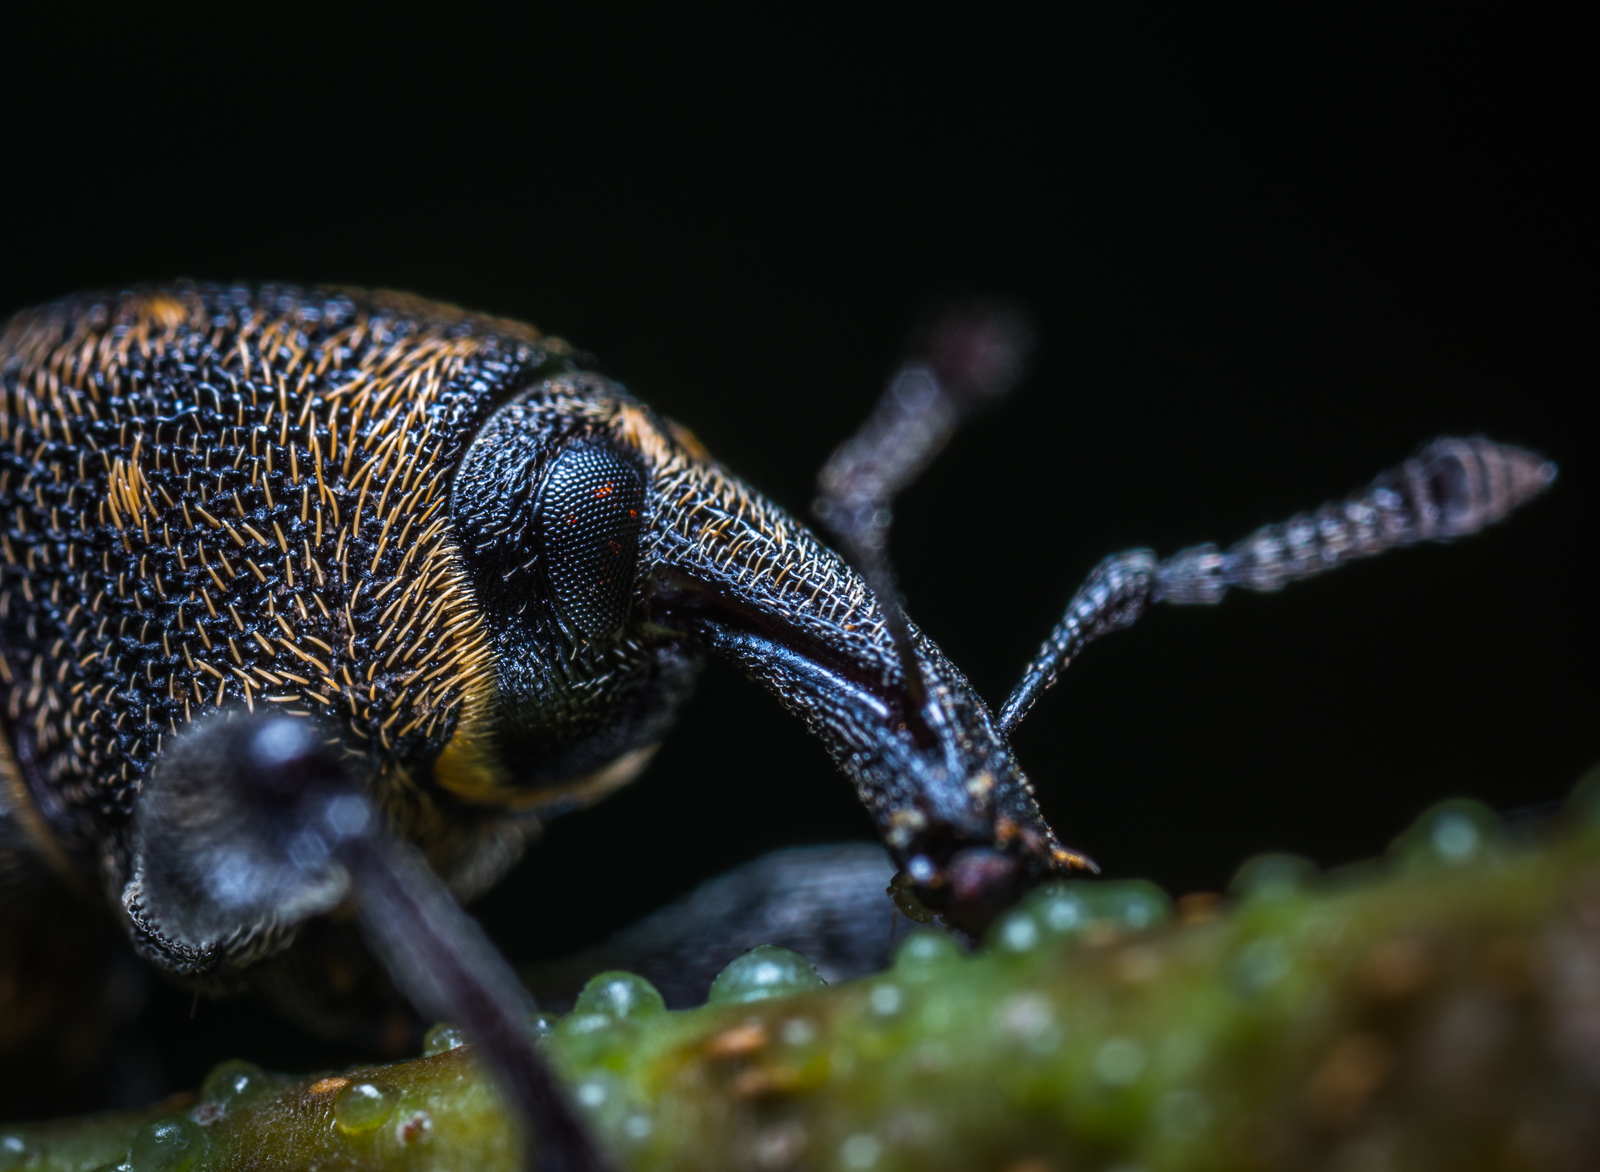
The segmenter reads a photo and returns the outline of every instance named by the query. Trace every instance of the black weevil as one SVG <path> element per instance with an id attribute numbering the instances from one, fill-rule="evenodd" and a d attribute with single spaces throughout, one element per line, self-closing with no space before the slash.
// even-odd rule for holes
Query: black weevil
<path id="1" fill-rule="evenodd" d="M 593 371 L 583 354 L 530 328 L 392 294 L 185 285 L 64 301 L 15 317 L 0 338 L 0 681 L 5 687 L 0 779 L 0 1048 L 59 1024 L 48 1007 L 71 993 L 45 955 L 71 939 L 68 890 L 105 901 L 146 960 L 200 988 L 255 984 L 300 1018 L 319 1022 L 349 1010 L 348 982 L 327 979 L 329 916 L 354 896 L 372 949 L 414 1005 L 474 1025 L 543 1142 L 544 1167 L 601 1165 L 513 1018 L 532 1005 L 454 902 L 492 886 L 543 819 L 599 799 L 638 775 L 690 693 L 703 655 L 728 658 L 808 724 L 855 786 L 898 866 L 896 900 L 975 934 L 1029 886 L 1089 862 L 1057 842 L 1006 739 L 1029 705 L 1088 640 L 1134 621 L 1148 602 L 1215 603 L 1232 584 L 1260 591 L 1393 546 L 1470 534 L 1543 489 L 1555 470 L 1529 453 L 1480 440 L 1439 440 L 1353 498 L 1260 531 L 1228 551 L 1202 545 L 1163 562 L 1144 550 L 1108 558 L 1089 578 L 996 720 L 940 650 L 903 617 L 884 551 L 891 503 L 972 407 L 1010 386 L 1026 345 L 1020 325 L 997 310 L 960 310 L 922 336 L 866 426 L 824 468 L 817 511 L 851 558 L 847 561 L 712 461 L 692 435 Z"/>

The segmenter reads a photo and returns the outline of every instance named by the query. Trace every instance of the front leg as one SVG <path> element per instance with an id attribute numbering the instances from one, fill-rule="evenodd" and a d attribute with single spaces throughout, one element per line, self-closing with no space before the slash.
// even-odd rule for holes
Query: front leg
<path id="1" fill-rule="evenodd" d="M 134 874 L 122 901 L 142 950 L 175 972 L 203 978 L 236 969 L 284 943 L 301 922 L 353 897 L 365 940 L 397 986 L 425 1017 L 457 1020 L 481 1048 L 520 1121 L 530 1163 L 564 1172 L 601 1172 L 607 1165 L 538 1053 L 527 1025 L 537 1007 L 512 970 L 412 845 L 392 838 L 355 781 L 362 762 L 309 719 L 233 714 L 203 724 L 183 735 L 155 767 L 139 799 L 134 826 Z"/>
<path id="2" fill-rule="evenodd" d="M 1160 563 L 1150 550 L 1136 550 L 1107 558 L 1091 573 L 1001 709 L 1000 727 L 1008 736 L 1033 704 L 1089 641 L 1134 623 L 1149 602 L 1214 605 L 1232 586 L 1268 593 L 1350 561 L 1422 541 L 1446 541 L 1471 534 L 1499 520 L 1549 486 L 1556 476 L 1556 466 L 1525 450 L 1480 439 L 1445 438 L 1423 447 L 1412 459 L 1378 477 L 1365 491 L 1280 524 L 1265 526 L 1224 552 L 1211 543 L 1190 548 Z"/>

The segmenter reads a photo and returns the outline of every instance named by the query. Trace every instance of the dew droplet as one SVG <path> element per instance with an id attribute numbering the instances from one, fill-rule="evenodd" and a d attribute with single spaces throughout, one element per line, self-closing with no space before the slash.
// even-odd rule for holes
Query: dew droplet
<path id="1" fill-rule="evenodd" d="M 1014 955 L 1024 954 L 1032 951 L 1041 943 L 1043 934 L 1038 923 L 1029 912 L 1017 907 L 1005 915 L 995 926 L 989 935 L 991 946 L 999 952 Z"/>
<path id="2" fill-rule="evenodd" d="M 601 1133 L 614 1133 L 622 1128 L 627 1117 L 638 1114 L 637 1105 L 632 1099 L 625 1084 L 613 1075 L 604 1072 L 586 1076 L 572 1088 L 573 1099 Z"/>
<path id="3" fill-rule="evenodd" d="M 895 954 L 893 965 L 897 975 L 907 979 L 920 980 L 931 978 L 950 964 L 963 958 L 961 946 L 948 934 L 934 929 L 922 928 L 913 931 L 904 939 Z"/>
<path id="4" fill-rule="evenodd" d="M 1093 923 L 1096 917 L 1092 898 L 1083 883 L 1050 883 L 1031 893 L 1021 906 L 1031 913 L 1044 931 L 1053 936 L 1070 936 L 1079 933 Z"/>
<path id="5" fill-rule="evenodd" d="M 1170 897 L 1156 885 L 1142 880 L 1113 881 L 1076 880 L 1045 885 L 1030 894 L 1018 908 L 1030 915 L 1043 934 L 1054 937 L 1073 937 L 1096 925 L 1107 924 L 1129 931 L 1142 931 L 1170 918 L 1172 905 Z"/>
<path id="6" fill-rule="evenodd" d="M 718 1005 L 746 1003 L 825 987 L 826 983 L 813 965 L 802 954 L 771 944 L 757 946 L 729 963 L 713 981 L 708 997 L 708 1005 Z"/>
<path id="7" fill-rule="evenodd" d="M 1039 993 L 1019 993 L 1006 999 L 995 1010 L 995 1022 L 1003 1032 L 1020 1041 L 1036 1053 L 1047 1054 L 1054 1050 L 1061 1040 L 1062 1031 L 1057 1023 L 1054 1009 L 1050 1002 Z"/>
<path id="8" fill-rule="evenodd" d="M 590 979 L 581 991 L 573 1008 L 572 1016 L 605 1015 L 616 1020 L 631 1020 L 649 1017 L 666 1011 L 663 997 L 647 979 L 632 973 L 621 971 L 602 972 Z"/>
<path id="9" fill-rule="evenodd" d="M 559 1032 L 567 1038 L 579 1038 L 610 1033 L 617 1024 L 616 1019 L 607 1013 L 570 1013 L 560 1020 Z"/>
<path id="10" fill-rule="evenodd" d="M 892 984 L 884 983 L 876 986 L 870 991 L 868 1002 L 874 1014 L 885 1017 L 897 1015 L 903 1006 L 904 998 L 900 989 Z"/>
<path id="11" fill-rule="evenodd" d="M 42 1158 L 42 1153 L 37 1145 L 26 1136 L 13 1132 L 0 1134 L 0 1169 L 4 1172 L 29 1168 L 37 1164 Z"/>
<path id="12" fill-rule="evenodd" d="M 210 1149 L 210 1139 L 199 1125 L 183 1117 L 156 1121 L 142 1127 L 135 1135 L 130 1146 L 126 1164 L 128 1172 L 187 1172 L 198 1167 Z"/>
<path id="13" fill-rule="evenodd" d="M 1230 884 L 1230 891 L 1244 900 L 1259 902 L 1281 902 L 1303 893 L 1314 884 L 1317 874 L 1316 864 L 1298 856 L 1278 853 L 1269 853 L 1253 857 L 1240 866 Z"/>
<path id="14" fill-rule="evenodd" d="M 422 1053 L 425 1058 L 444 1053 L 466 1044 L 468 1040 L 464 1031 L 459 1025 L 451 1022 L 439 1022 L 430 1028 L 424 1036 Z"/>
<path id="15" fill-rule="evenodd" d="M 526 1024 L 529 1033 L 537 1040 L 544 1040 L 552 1035 L 559 1020 L 559 1015 L 542 1011 L 538 1011 L 528 1017 Z"/>
<path id="16" fill-rule="evenodd" d="M 1435 822 L 1431 834 L 1432 845 L 1440 856 L 1452 862 L 1466 861 L 1476 852 L 1481 836 L 1470 818 L 1459 812 L 1449 812 L 1444 814 Z"/>
<path id="17" fill-rule="evenodd" d="M 1289 949 L 1284 940 L 1277 936 L 1266 936 L 1252 940 L 1241 948 L 1233 963 L 1232 973 L 1236 986 L 1245 994 L 1258 994 L 1280 983 L 1290 972 L 1293 962 Z"/>
<path id="18" fill-rule="evenodd" d="M 1095 884 L 1094 900 L 1097 917 L 1132 931 L 1140 931 L 1160 923 L 1170 918 L 1172 901 L 1168 895 L 1154 884 L 1143 880 L 1127 880 Z"/>
<path id="19" fill-rule="evenodd" d="M 202 1103 L 212 1104 L 226 1111 L 252 1100 L 271 1088 L 275 1080 L 258 1066 L 248 1061 L 234 1059 L 221 1062 L 208 1073 L 202 1083 L 200 1091 Z"/>
<path id="20" fill-rule="evenodd" d="M 349 1083 L 338 1092 L 333 1103 L 333 1118 L 339 1130 L 348 1135 L 362 1134 L 379 1127 L 391 1117 L 396 1105 L 396 1095 L 380 1082 L 362 1080 Z"/>
<path id="21" fill-rule="evenodd" d="M 1460 866 L 1484 861 L 1499 830 L 1499 819 L 1488 807 L 1476 801 L 1457 799 L 1440 803 L 1423 814 L 1411 828 L 1396 841 L 1393 852 L 1404 865 L 1415 867 Z"/>

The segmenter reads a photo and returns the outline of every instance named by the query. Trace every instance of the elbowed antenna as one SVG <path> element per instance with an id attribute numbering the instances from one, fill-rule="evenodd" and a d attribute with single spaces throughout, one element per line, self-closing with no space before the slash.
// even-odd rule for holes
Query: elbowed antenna
<path id="1" fill-rule="evenodd" d="M 1214 606 L 1234 586 L 1260 592 L 1274 592 L 1290 582 L 1320 574 L 1346 562 L 1424 541 L 1447 541 L 1479 532 L 1548 488 L 1557 475 L 1556 465 L 1527 450 L 1476 438 L 1442 438 L 1422 447 L 1411 459 L 1379 476 L 1361 493 L 1275 525 L 1265 526 L 1224 552 L 1212 543 L 1191 547 L 1162 562 L 1150 550 L 1133 550 L 1107 558 L 1092 572 L 1028 667 L 1000 713 L 999 728 L 1008 737 L 1039 696 L 1055 683 L 1060 673 L 1093 639 L 1136 622 L 1148 602 Z"/>
<path id="2" fill-rule="evenodd" d="M 991 307 L 969 306 L 950 310 L 912 340 L 909 356 L 893 376 L 870 417 L 852 437 L 837 448 L 819 474 L 814 514 L 835 535 L 878 599 L 905 674 L 907 690 L 919 710 L 926 701 L 925 687 L 887 549 L 894 497 L 916 479 L 949 440 L 963 419 L 978 407 L 1006 395 L 1018 379 L 1031 344 L 1030 333 L 1019 314 Z"/>

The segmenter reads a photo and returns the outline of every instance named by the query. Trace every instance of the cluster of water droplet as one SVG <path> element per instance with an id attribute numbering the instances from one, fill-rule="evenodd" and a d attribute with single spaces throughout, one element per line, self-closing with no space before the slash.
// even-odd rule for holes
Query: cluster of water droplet
<path id="1" fill-rule="evenodd" d="M 188 1172 L 203 1165 L 213 1146 L 207 1128 L 213 1123 L 228 1116 L 281 1086 L 286 1080 L 268 1074 L 252 1063 L 241 1060 L 227 1060 L 215 1067 L 203 1081 L 199 1101 L 187 1114 L 155 1120 L 142 1127 L 134 1136 L 125 1159 L 117 1172 Z"/>
<path id="2" fill-rule="evenodd" d="M 1048 884 L 1034 891 L 996 923 L 984 941 L 989 951 L 1002 955 L 1019 956 L 1051 943 L 1143 931 L 1165 922 L 1171 915 L 1171 899 L 1155 885 L 1141 880 L 1107 882 L 1083 880 Z"/>
<path id="3" fill-rule="evenodd" d="M 995 1092 L 1019 1103 L 1044 1093 L 1081 1128 L 1115 1145 L 1136 1142 L 1142 1158 L 1195 1141 L 1214 1126 L 1218 1109 L 1206 1092 L 1204 1073 L 1217 1031 L 1243 1014 L 1267 1021 L 1301 995 L 1338 931 L 1338 900 L 1321 899 L 1387 869 L 1413 875 L 1496 866 L 1505 856 L 1505 829 L 1487 806 L 1459 799 L 1434 806 L 1393 843 L 1387 868 L 1367 865 L 1323 876 L 1310 861 L 1284 854 L 1259 855 L 1241 866 L 1229 887 L 1219 980 L 1179 983 L 1188 1001 L 1136 1020 L 1097 1002 L 1074 999 L 1070 980 L 1037 981 L 1025 960 L 1049 949 L 1080 949 L 1097 989 L 1140 986 L 1182 955 L 1153 945 L 1144 936 L 1175 917 L 1173 901 L 1145 882 L 1074 881 L 1044 885 L 999 919 L 984 940 L 978 964 L 954 935 L 932 928 L 917 928 L 899 946 L 890 967 L 816 1009 L 768 1012 L 725 1029 L 721 1043 L 750 1086 L 783 1076 L 808 1086 L 884 1070 L 883 1085 L 900 1084 L 900 1074 L 934 1075 L 959 1061 L 995 1070 Z M 534 1017 L 527 1027 L 566 1077 L 575 1102 L 620 1151 L 643 1153 L 672 1139 L 625 1071 L 656 1030 L 684 1021 L 684 1030 L 655 1036 L 700 1038 L 705 1027 L 667 1010 L 660 994 L 643 976 L 609 971 L 590 979 L 568 1015 Z M 208 1129 L 289 1084 L 247 1062 L 228 1060 L 208 1074 L 194 1108 L 144 1125 L 133 1138 L 118 1172 L 179 1172 L 199 1168 L 218 1148 Z M 897 1131 L 870 1122 L 871 1112 L 830 1139 L 805 1133 L 795 1121 L 774 1123 L 758 1141 L 777 1153 L 826 1142 L 839 1168 L 896 1168 L 901 1156 L 946 1134 L 947 1120 L 906 1107 L 895 1116 Z M 732 960 L 716 978 L 707 997 L 710 1012 L 803 994 L 826 984 L 805 956 L 766 944 Z M 350 1074 L 331 1095 L 328 1126 L 351 1141 L 421 1118 L 406 1134 L 427 1135 L 422 1112 L 403 1112 L 404 1096 L 368 1072 Z M 28 1129 L 0 1129 L 0 1172 L 36 1166 L 46 1155 Z M 1600 835 L 1600 769 L 1580 784 L 1567 809 L 1580 834 Z M 459 1026 L 441 1021 L 424 1038 L 423 1057 L 443 1057 L 470 1041 Z M 1212 896 L 1175 910 L 1186 923 L 1217 921 Z"/>

